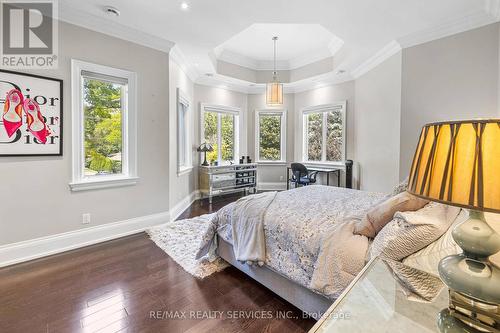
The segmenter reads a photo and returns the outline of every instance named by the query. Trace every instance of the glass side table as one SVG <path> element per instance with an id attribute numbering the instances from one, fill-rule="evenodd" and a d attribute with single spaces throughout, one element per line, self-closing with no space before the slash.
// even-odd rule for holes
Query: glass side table
<path id="1" fill-rule="evenodd" d="M 365 333 L 398 332 L 410 333 L 441 332 L 438 326 L 438 319 L 440 312 L 448 307 L 448 291 L 438 277 L 404 265 L 398 262 L 392 262 L 376 258 L 371 261 L 310 331 L 316 333 L 346 333 L 361 332 Z M 463 332 L 461 329 L 457 330 L 451 328 L 446 332 Z"/>

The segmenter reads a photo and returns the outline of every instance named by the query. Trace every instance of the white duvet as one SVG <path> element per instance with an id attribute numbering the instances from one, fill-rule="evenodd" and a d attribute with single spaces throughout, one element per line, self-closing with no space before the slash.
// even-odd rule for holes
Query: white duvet
<path id="1" fill-rule="evenodd" d="M 235 245 L 234 239 L 237 238 L 235 253 L 240 255 L 237 259 L 243 261 L 255 261 L 254 257 L 246 258 L 244 253 L 262 254 L 262 245 L 265 252 L 265 265 L 282 275 L 314 291 L 333 299 L 338 297 L 364 266 L 369 244 L 367 237 L 353 234 L 354 224 L 367 210 L 385 198 L 385 194 L 318 185 L 314 185 L 277 193 L 269 193 L 246 197 L 240 202 L 236 202 L 221 209 L 212 222 L 213 226 L 204 238 L 206 242 L 200 248 L 209 249 L 208 244 L 216 232 L 225 240 Z M 251 217 L 250 229 L 245 223 Z M 242 243 L 244 239 L 252 239 L 252 242 Z"/>

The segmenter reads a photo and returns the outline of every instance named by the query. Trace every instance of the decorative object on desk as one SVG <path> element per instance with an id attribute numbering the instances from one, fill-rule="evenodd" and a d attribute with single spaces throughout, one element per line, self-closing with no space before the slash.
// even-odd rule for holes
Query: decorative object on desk
<path id="1" fill-rule="evenodd" d="M 252 163 L 252 158 L 251 160 L 250 156 L 245 157 L 247 158 L 247 163 L 250 164 Z"/>
<path id="2" fill-rule="evenodd" d="M 245 157 L 243 155 L 239 160 L 239 164 L 244 164 Z"/>
<path id="3" fill-rule="evenodd" d="M 204 154 L 204 161 L 202 164 L 202 166 L 209 166 L 209 162 L 208 164 L 206 157 L 207 157 L 207 152 L 211 152 L 213 151 L 213 147 L 209 143 L 205 142 L 201 144 L 197 149 L 198 152 L 203 152 Z"/>
<path id="4" fill-rule="evenodd" d="M 455 241 L 463 250 L 462 254 L 447 256 L 440 261 L 438 269 L 441 277 L 450 289 L 450 313 L 470 326 L 491 332 L 497 332 L 500 328 L 500 269 L 491 264 L 488 258 L 500 250 L 500 237 L 485 221 L 484 212 L 500 213 L 500 120 L 470 120 L 427 124 L 422 130 L 410 172 L 408 192 L 423 198 L 451 205 L 470 209 L 469 219 L 454 228 L 452 234 Z"/>

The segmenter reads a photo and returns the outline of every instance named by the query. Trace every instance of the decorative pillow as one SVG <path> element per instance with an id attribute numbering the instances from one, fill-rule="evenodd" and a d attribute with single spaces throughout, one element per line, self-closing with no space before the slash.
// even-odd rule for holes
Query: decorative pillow
<path id="1" fill-rule="evenodd" d="M 410 255 L 403 260 L 403 264 L 423 271 L 431 274 L 438 275 L 438 264 L 441 259 L 449 255 L 456 254 L 461 252 L 460 248 L 453 239 L 452 232 L 456 225 L 467 220 L 469 214 L 466 210 L 462 209 L 453 223 L 441 237 L 421 250 Z"/>
<path id="2" fill-rule="evenodd" d="M 417 211 L 397 212 L 392 221 L 385 226 L 375 238 L 370 249 L 370 258 L 377 256 L 398 261 L 420 250 L 433 242 L 446 232 L 455 220 L 461 209 L 459 208 L 432 202 L 427 205 L 423 208 Z"/>
<path id="3" fill-rule="evenodd" d="M 408 177 L 399 184 L 394 187 L 392 191 L 391 196 L 394 196 L 406 191 L 408 187 L 408 181 L 409 181 Z"/>
<path id="4" fill-rule="evenodd" d="M 367 213 L 357 225 L 354 230 L 354 233 L 366 236 L 372 238 L 374 238 L 379 231 L 388 223 L 392 220 L 396 212 L 415 211 L 425 206 L 429 201 L 415 196 L 405 191 L 397 195 L 390 198 L 376 206 L 370 209 Z"/>

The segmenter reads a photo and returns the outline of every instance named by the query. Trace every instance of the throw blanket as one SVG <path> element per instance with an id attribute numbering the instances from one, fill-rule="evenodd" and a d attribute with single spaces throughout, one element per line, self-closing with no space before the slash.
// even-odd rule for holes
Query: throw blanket
<path id="1" fill-rule="evenodd" d="M 266 251 L 263 220 L 265 212 L 275 197 L 277 192 L 266 192 L 259 194 L 241 198 L 236 203 L 234 207 L 231 223 L 233 246 L 235 257 L 238 261 L 246 262 L 248 264 L 258 263 L 261 267 L 264 263 L 266 258 Z"/>
<path id="2" fill-rule="evenodd" d="M 262 262 L 269 268 L 299 284 L 332 299 L 336 298 L 364 266 L 369 242 L 366 237 L 353 234 L 354 223 L 371 207 L 385 198 L 384 194 L 326 186 L 314 185 L 277 193 L 265 193 L 246 197 L 224 207 L 218 211 L 200 246 L 199 258 L 217 246 L 214 241 L 216 234 L 233 245 L 236 258 L 241 261 Z"/>

